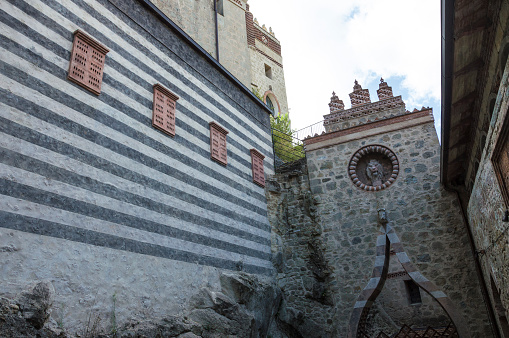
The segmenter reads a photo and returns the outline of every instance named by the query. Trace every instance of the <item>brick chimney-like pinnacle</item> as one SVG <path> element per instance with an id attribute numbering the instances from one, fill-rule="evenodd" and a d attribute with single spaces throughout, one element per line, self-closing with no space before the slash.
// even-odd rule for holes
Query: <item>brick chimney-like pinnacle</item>
<path id="1" fill-rule="evenodd" d="M 337 95 L 333 91 L 332 95 L 330 103 L 329 102 L 330 113 L 336 113 L 344 110 L 344 105 L 343 101 L 339 99 Z"/>
<path id="2" fill-rule="evenodd" d="M 387 81 L 386 83 L 382 77 L 380 80 L 379 88 L 377 91 L 377 93 L 379 100 L 383 100 L 385 99 L 392 98 L 393 96 L 392 87 L 389 87 L 387 83 Z"/>
<path id="3" fill-rule="evenodd" d="M 361 85 L 359 84 L 357 80 L 355 80 L 353 89 L 355 90 L 353 92 L 349 94 L 351 100 L 351 104 L 352 108 L 358 106 L 369 103 L 371 103 L 369 91 L 368 89 L 362 89 Z"/>

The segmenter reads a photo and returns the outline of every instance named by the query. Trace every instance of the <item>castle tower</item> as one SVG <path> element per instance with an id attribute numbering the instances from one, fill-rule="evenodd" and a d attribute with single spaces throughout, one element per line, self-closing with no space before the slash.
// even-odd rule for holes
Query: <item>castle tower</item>
<path id="1" fill-rule="evenodd" d="M 254 92 L 260 99 L 264 101 L 274 114 L 289 112 L 281 49 L 281 44 L 271 27 L 259 22 L 254 17 L 246 0 L 208 0 L 181 1 L 151 0 L 151 2 L 188 34 L 192 38 L 243 84 Z M 212 3 L 216 1 L 217 16 Z M 217 30 L 217 47 L 216 44 L 216 28 Z"/>
<path id="2" fill-rule="evenodd" d="M 249 10 L 249 6 L 247 3 L 246 8 L 245 20 L 247 37 L 247 43 L 246 47 L 249 51 L 250 69 L 250 80 L 249 87 L 259 94 L 263 101 L 273 110 L 274 114 L 288 113 L 288 106 L 285 81 L 284 77 L 283 60 L 281 50 L 281 44 L 271 27 L 267 28 L 266 24 L 260 24 Z M 239 47 L 233 46 L 234 50 Z"/>

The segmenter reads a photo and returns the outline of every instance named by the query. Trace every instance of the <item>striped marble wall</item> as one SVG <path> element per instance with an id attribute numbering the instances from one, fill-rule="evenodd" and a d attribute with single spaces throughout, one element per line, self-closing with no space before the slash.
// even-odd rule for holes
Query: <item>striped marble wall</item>
<path id="1" fill-rule="evenodd" d="M 77 272 L 85 259 L 111 271 L 80 277 L 85 286 L 88 278 L 108 283 L 112 270 L 121 275 L 126 267 L 118 260 L 113 268 L 99 259 L 100 255 L 117 255 L 140 269 L 149 268 L 143 263 L 168 264 L 190 278 L 199 278 L 200 273 L 216 269 L 241 270 L 252 273 L 269 274 L 272 270 L 270 259 L 270 226 L 268 222 L 264 189 L 253 182 L 250 149 L 254 148 L 264 155 L 265 174 L 274 173 L 268 111 L 240 84 L 187 40 L 142 0 L 1 0 L 0 21 L 0 246 L 15 248 L 0 253 L 3 264 L 0 273 L 0 292 L 13 292 L 29 278 L 50 278 L 57 285 L 76 282 L 72 273 L 63 267 L 70 264 Z M 108 48 L 101 94 L 97 96 L 66 79 L 74 33 L 78 28 Z M 176 115 L 176 134 L 173 138 L 152 127 L 152 85 L 160 83 L 178 96 Z M 227 129 L 227 166 L 211 160 L 209 124 L 212 120 Z M 161 283 L 169 277 L 161 273 Z"/>

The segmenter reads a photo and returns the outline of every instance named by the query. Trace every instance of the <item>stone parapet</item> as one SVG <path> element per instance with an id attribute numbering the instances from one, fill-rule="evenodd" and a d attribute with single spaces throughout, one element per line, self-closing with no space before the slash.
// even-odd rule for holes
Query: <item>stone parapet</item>
<path id="1" fill-rule="evenodd" d="M 387 113 L 399 108 L 405 108 L 405 104 L 400 96 L 395 97 L 360 106 L 356 107 L 346 110 L 337 112 L 332 114 L 324 115 L 324 125 L 326 128 L 327 132 L 334 130 L 337 130 L 336 125 L 341 122 L 369 115 L 379 112 L 383 112 Z M 401 115 L 410 112 L 403 110 L 397 113 Z"/>
<path id="2" fill-rule="evenodd" d="M 308 151 L 355 140 L 388 132 L 428 123 L 433 122 L 432 109 L 426 108 L 420 111 L 408 112 L 395 116 L 388 117 L 378 120 L 371 121 L 352 126 L 348 128 L 331 131 L 304 140 L 305 148 Z"/>

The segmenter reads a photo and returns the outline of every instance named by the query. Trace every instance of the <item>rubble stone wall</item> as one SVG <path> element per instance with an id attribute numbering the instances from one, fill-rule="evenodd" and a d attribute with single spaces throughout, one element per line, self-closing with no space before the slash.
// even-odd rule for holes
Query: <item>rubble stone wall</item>
<path id="1" fill-rule="evenodd" d="M 384 208 L 410 259 L 424 276 L 433 282 L 450 297 L 456 308 L 469 324 L 472 337 L 490 337 L 491 333 L 475 269 L 467 235 L 455 194 L 444 190 L 439 182 L 440 160 L 439 145 L 433 122 L 425 124 L 307 152 L 308 168 L 311 192 L 318 201 L 317 208 L 322 232 L 321 238 L 325 247 L 325 260 L 331 266 L 333 283 L 330 288 L 337 311 L 334 324 L 342 337 L 346 334 L 349 318 L 358 295 L 370 278 L 374 265 L 376 238 L 380 231 L 377 222 L 377 208 Z M 383 145 L 392 150 L 399 159 L 399 175 L 394 183 L 387 189 L 375 192 L 364 191 L 354 185 L 348 174 L 349 162 L 355 152 L 365 145 Z M 397 310 L 386 303 L 383 307 L 388 315 Z M 434 318 L 434 313 L 422 313 L 425 317 Z"/>
<path id="2" fill-rule="evenodd" d="M 320 219 L 316 207 L 317 202 L 309 189 L 309 184 L 305 164 L 299 170 L 275 175 L 268 179 L 267 194 L 269 218 L 272 225 L 272 249 L 274 265 L 277 271 L 277 282 L 283 293 L 283 303 L 275 321 L 284 332 L 294 333 L 293 337 L 330 337 L 334 336 L 332 332 L 335 310 L 333 306 L 330 287 L 333 282 L 330 278 L 332 272 L 324 257 L 324 249 L 321 237 Z"/>
<path id="3" fill-rule="evenodd" d="M 509 208 L 502 195 L 502 187 L 497 178 L 492 157 L 498 142 L 505 143 L 502 134 L 507 127 L 509 100 L 509 67 L 506 65 L 506 70 L 501 82 L 486 141 L 486 146 L 482 151 L 482 155 L 477 174 L 468 205 L 468 218 L 475 239 L 476 249 L 481 252 L 480 259 L 483 269 L 484 276 L 492 298 L 494 293 L 500 294 L 500 300 L 493 299 L 493 304 L 502 303 L 495 307 L 497 321 L 505 312 L 506 322 L 509 314 L 509 223 L 503 221 L 504 213 Z M 506 330 L 505 334 L 509 334 L 509 328 L 506 323 Z M 504 174 L 507 175 L 507 167 L 504 167 Z M 493 285 L 498 290 L 492 290 Z M 503 324 L 499 323 L 502 329 Z M 493 280 L 494 285 L 490 282 Z"/>

